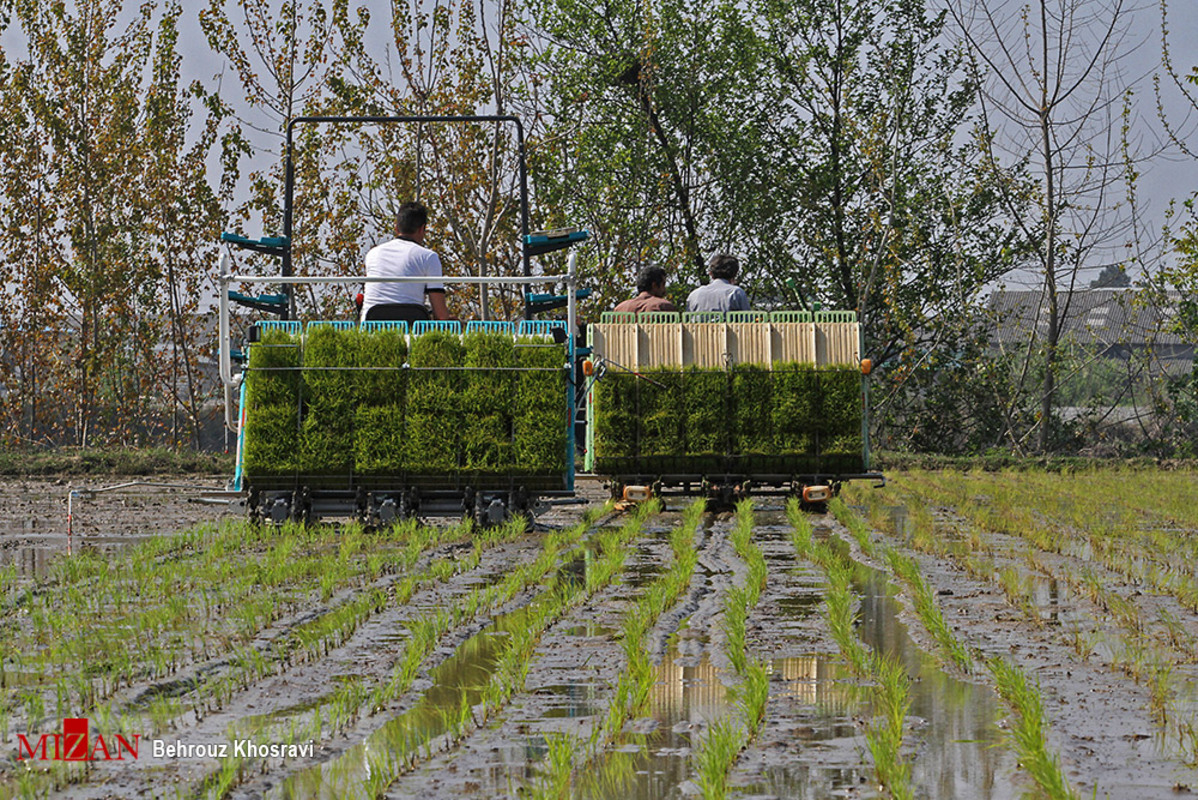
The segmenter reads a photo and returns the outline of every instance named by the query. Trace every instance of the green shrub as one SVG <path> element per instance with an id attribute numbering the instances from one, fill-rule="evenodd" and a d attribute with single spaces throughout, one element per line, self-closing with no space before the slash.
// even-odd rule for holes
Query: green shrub
<path id="1" fill-rule="evenodd" d="M 464 349 L 459 335 L 443 331 L 430 331 L 412 339 L 408 360 L 412 368 L 407 387 L 407 420 L 404 463 L 407 470 L 416 473 L 442 474 L 456 472 L 460 466 L 461 433 L 463 420 L 462 390 L 464 385 Z"/>
<path id="2" fill-rule="evenodd" d="M 402 405 L 363 406 L 356 410 L 354 427 L 355 431 L 353 453 L 355 470 L 362 475 L 400 475 L 404 468 L 405 413 Z"/>
<path id="3" fill-rule="evenodd" d="M 276 405 L 247 408 L 244 448 L 244 473 L 249 476 L 275 476 L 295 473 L 298 468 L 298 408 L 294 405 Z"/>
<path id="4" fill-rule="evenodd" d="M 566 470 L 567 412 L 566 349 L 564 344 L 556 344 L 537 337 L 522 337 L 516 343 L 515 351 L 516 365 L 523 369 L 516 373 L 513 414 L 513 444 L 515 466 L 518 471 L 529 473 L 554 473 Z"/>

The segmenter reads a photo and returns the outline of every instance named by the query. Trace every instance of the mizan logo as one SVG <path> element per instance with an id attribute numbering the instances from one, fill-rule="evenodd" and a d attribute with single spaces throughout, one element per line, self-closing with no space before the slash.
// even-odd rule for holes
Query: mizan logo
<path id="1" fill-rule="evenodd" d="M 89 731 L 89 720 L 85 718 L 63 718 L 62 733 L 42 734 L 33 744 L 25 734 L 18 734 L 18 761 L 30 759 L 61 761 L 72 761 L 125 760 L 126 755 L 137 760 L 140 734 L 132 734 L 132 742 L 118 734 L 107 739 L 98 733 L 92 740 Z"/>

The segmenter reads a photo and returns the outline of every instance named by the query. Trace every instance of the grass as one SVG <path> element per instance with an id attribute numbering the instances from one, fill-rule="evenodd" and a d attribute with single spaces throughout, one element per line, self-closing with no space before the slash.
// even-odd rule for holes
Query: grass
<path id="1" fill-rule="evenodd" d="M 725 652 L 734 669 L 738 682 L 729 694 L 737 700 L 736 717 L 722 717 L 710 726 L 695 749 L 691 760 L 704 798 L 724 798 L 727 792 L 727 777 L 738 756 L 755 737 L 764 721 L 768 695 L 768 673 L 764 662 L 749 658 L 746 647 L 746 624 L 748 615 L 758 602 L 767 577 L 767 566 L 761 550 L 752 540 L 754 520 L 752 501 L 747 499 L 738 503 L 731 538 L 735 551 L 748 567 L 745 584 L 728 590 L 725 599 L 723 626 Z"/>
<path id="2" fill-rule="evenodd" d="M 1014 712 L 1015 722 L 1010 731 L 1010 737 L 1014 744 L 1021 764 L 1033 779 L 1045 797 L 1055 800 L 1077 800 L 1079 796 L 1063 773 L 1057 756 L 1049 750 L 1046 739 L 1046 727 L 1039 688 L 1029 683 L 1022 670 L 999 657 L 988 660 L 987 665 L 996 682 L 997 691 Z"/>
<path id="3" fill-rule="evenodd" d="M 613 367 L 594 385 L 596 469 L 611 473 L 680 471 L 697 473 L 732 472 L 850 472 L 862 469 L 862 412 L 861 375 L 857 369 L 830 367 L 815 368 L 814 364 L 778 363 L 769 367 L 739 363 L 729 370 L 694 367 L 650 369 L 640 376 Z"/>

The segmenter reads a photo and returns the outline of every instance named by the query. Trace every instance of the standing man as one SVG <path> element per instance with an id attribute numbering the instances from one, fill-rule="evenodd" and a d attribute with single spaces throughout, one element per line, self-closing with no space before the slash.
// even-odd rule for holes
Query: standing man
<path id="1" fill-rule="evenodd" d="M 442 277 L 442 266 L 438 254 L 423 246 L 427 230 L 428 210 L 420 202 L 409 202 L 402 205 L 397 214 L 394 239 L 374 247 L 367 254 L 365 261 L 367 277 L 428 277 L 428 282 L 366 283 L 364 292 L 363 319 L 367 321 L 406 321 L 410 323 L 430 319 L 429 311 L 424 302 L 426 294 L 432 309 L 432 317 L 438 320 L 446 320 L 450 318 L 446 303 L 444 285 L 438 279 Z"/>
<path id="2" fill-rule="evenodd" d="M 637 288 L 639 293 L 636 297 L 622 302 L 615 306 L 614 311 L 635 313 L 664 311 L 669 313 L 678 309 L 665 296 L 666 273 L 663 268 L 656 266 L 649 266 L 642 269 L 638 276 Z"/>
<path id="3" fill-rule="evenodd" d="M 708 266 L 711 282 L 692 291 L 687 300 L 687 309 L 691 312 L 712 312 L 745 311 L 749 310 L 749 300 L 743 289 L 736 285 L 735 280 L 739 270 L 739 260 L 731 254 L 719 253 L 711 257 Z"/>

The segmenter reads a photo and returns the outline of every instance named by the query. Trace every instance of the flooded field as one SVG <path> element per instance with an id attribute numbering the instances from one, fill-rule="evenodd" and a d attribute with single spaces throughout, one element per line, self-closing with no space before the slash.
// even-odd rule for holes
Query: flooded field
<path id="1" fill-rule="evenodd" d="M 718 514 L 679 500 L 620 509 L 599 504 L 546 516 L 534 530 L 409 522 L 381 532 L 351 526 L 255 528 L 170 490 L 97 498 L 76 509 L 68 544 L 65 515 L 68 485 L 12 481 L 0 486 L 0 737 L 0 797 L 438 798 L 443 797 L 734 798 L 1173 798 L 1198 790 L 1198 476 L 1190 473 L 1096 471 L 1070 475 L 1031 473 L 894 473 L 886 487 L 848 486 L 826 514 L 808 514 L 775 498 L 759 498 Z"/>

